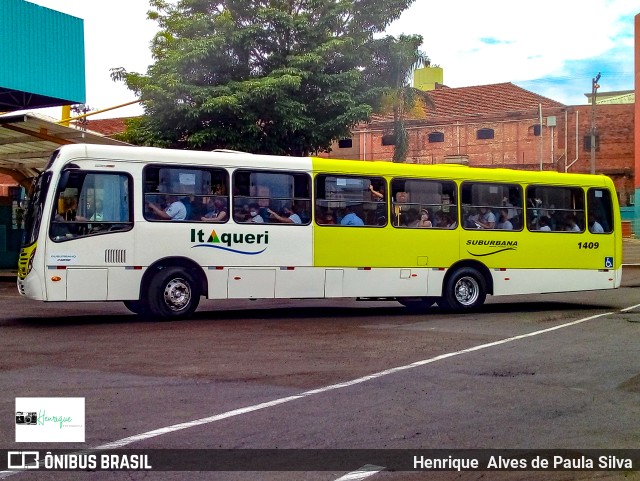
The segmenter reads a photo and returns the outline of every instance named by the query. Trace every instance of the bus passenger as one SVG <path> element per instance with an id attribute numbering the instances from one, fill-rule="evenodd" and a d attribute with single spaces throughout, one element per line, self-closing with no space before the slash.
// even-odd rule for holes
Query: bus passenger
<path id="1" fill-rule="evenodd" d="M 210 198 L 207 203 L 207 211 L 204 216 L 201 217 L 201 220 L 204 221 L 221 222 L 226 220 L 228 214 L 228 210 L 226 204 L 224 200 L 220 198 Z"/>
<path id="2" fill-rule="evenodd" d="M 325 214 L 319 213 L 318 218 L 318 224 L 323 225 L 335 225 L 336 221 L 334 216 L 332 212 L 327 211 Z"/>
<path id="3" fill-rule="evenodd" d="M 541 216 L 539 219 L 538 224 L 538 230 L 540 231 L 544 231 L 548 232 L 552 231 L 551 227 L 550 226 L 550 221 L 549 217 L 545 216 Z"/>
<path id="4" fill-rule="evenodd" d="M 95 210 L 91 216 L 90 216 L 89 220 L 94 221 L 104 221 L 103 202 L 101 199 L 96 199 L 95 202 Z"/>
<path id="5" fill-rule="evenodd" d="M 382 185 L 379 189 L 379 190 L 374 189 L 374 187 L 370 182 L 369 187 L 369 191 L 371 192 L 372 196 L 376 201 L 383 202 L 384 200 L 384 186 Z"/>
<path id="6" fill-rule="evenodd" d="M 577 219 L 575 215 L 571 214 L 568 214 L 565 219 L 566 229 L 564 230 L 571 232 L 580 232 L 581 230 L 577 223 Z"/>
<path id="7" fill-rule="evenodd" d="M 417 227 L 425 228 L 429 228 L 432 227 L 432 223 L 430 219 L 429 213 L 427 209 L 422 209 L 420 212 L 420 218 L 418 222 Z"/>
<path id="8" fill-rule="evenodd" d="M 249 205 L 249 212 L 250 218 L 249 216 L 248 222 L 255 223 L 264 223 L 264 221 L 263 217 L 259 214 L 260 207 L 257 203 L 253 203 Z"/>
<path id="9" fill-rule="evenodd" d="M 508 209 L 501 209 L 500 211 L 500 215 L 499 220 L 497 224 L 497 228 L 499 229 L 506 230 L 513 230 L 513 225 L 511 221 L 509 220 L 508 215 Z"/>
<path id="10" fill-rule="evenodd" d="M 412 228 L 419 227 L 419 220 L 420 222 L 418 211 L 414 208 L 410 208 L 406 213 L 404 216 L 405 223 L 404 226 Z"/>
<path id="11" fill-rule="evenodd" d="M 601 224 L 598 222 L 593 214 L 590 214 L 588 218 L 589 231 L 592 233 L 604 233 L 604 230 Z"/>
<path id="12" fill-rule="evenodd" d="M 169 197 L 169 206 L 165 209 L 163 209 L 155 203 L 147 202 L 147 206 L 160 220 L 185 220 L 187 216 L 187 209 L 185 203 L 176 196 L 171 194 Z"/>
<path id="13" fill-rule="evenodd" d="M 494 213 L 486 207 L 480 207 L 479 209 L 480 213 L 479 218 L 475 222 L 476 226 L 481 229 L 494 229 L 496 224 L 496 219 Z"/>
<path id="14" fill-rule="evenodd" d="M 302 222 L 300 217 L 297 212 L 295 204 L 289 205 L 283 206 L 283 215 L 280 215 L 268 207 L 267 210 L 271 217 L 278 221 L 278 222 L 287 223 L 301 224 Z"/>
<path id="15" fill-rule="evenodd" d="M 341 219 L 340 224 L 346 226 L 364 226 L 364 222 L 355 212 L 354 207 L 347 205 L 345 211 L 346 215 Z"/>

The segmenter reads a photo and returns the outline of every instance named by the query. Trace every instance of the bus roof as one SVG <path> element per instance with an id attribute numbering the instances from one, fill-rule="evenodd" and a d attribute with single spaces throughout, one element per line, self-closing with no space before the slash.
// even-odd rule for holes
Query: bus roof
<path id="1" fill-rule="evenodd" d="M 502 182 L 589 185 L 614 187 L 611 179 L 604 175 L 561 173 L 553 171 L 536 171 L 501 168 L 491 168 L 471 167 L 458 164 L 418 164 L 396 163 L 385 161 L 371 161 L 331 159 L 316 157 L 292 157 L 256 154 L 226 150 L 220 151 L 200 151 L 165 149 L 150 147 L 97 145 L 93 144 L 72 144 L 60 147 L 60 168 L 65 164 L 77 160 L 89 158 L 99 160 L 140 162 L 160 164 L 169 163 L 179 163 L 187 165 L 212 166 L 231 168 L 245 167 L 250 168 L 288 170 L 312 170 L 317 173 L 353 174 L 375 176 L 433 177 L 442 179 Z"/>

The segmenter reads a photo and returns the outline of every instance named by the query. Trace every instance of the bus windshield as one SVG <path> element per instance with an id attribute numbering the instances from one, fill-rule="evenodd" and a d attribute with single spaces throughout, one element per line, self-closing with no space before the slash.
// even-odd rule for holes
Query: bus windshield
<path id="1" fill-rule="evenodd" d="M 51 172 L 44 172 L 34 179 L 29 194 L 29 199 L 25 216 L 25 222 L 24 245 L 29 246 L 37 241 L 40 226 L 45 202 L 49 188 L 51 177 Z"/>

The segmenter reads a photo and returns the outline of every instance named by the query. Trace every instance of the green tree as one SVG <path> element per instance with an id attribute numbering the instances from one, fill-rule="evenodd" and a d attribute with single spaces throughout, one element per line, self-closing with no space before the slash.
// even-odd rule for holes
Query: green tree
<path id="1" fill-rule="evenodd" d="M 332 141 L 348 135 L 351 127 L 370 116 L 372 108 L 362 90 L 363 73 L 371 64 L 369 56 L 373 35 L 381 31 L 407 8 L 412 0 L 181 0 L 174 5 L 162 0 L 150 0 L 154 10 L 148 14 L 161 26 L 150 47 L 155 61 L 144 75 L 114 68 L 112 78 L 122 81 L 142 99 L 145 115 L 139 122 L 131 123 L 124 138 L 134 142 L 165 147 L 203 149 L 227 148 L 259 153 L 302 155 L 329 149 Z"/>
<path id="2" fill-rule="evenodd" d="M 371 79 L 372 87 L 380 94 L 378 103 L 374 104 L 377 112 L 382 113 L 393 113 L 394 162 L 405 162 L 408 150 L 408 137 L 405 122 L 408 113 L 413 117 L 420 117 L 424 115 L 425 107 L 433 104 L 428 94 L 411 86 L 413 72 L 418 68 L 431 65 L 429 57 L 419 49 L 423 42 L 422 35 L 401 35 L 397 38 L 388 36 L 374 42 L 373 49 L 373 60 L 374 70 L 383 73 L 377 78 L 374 74 Z"/>

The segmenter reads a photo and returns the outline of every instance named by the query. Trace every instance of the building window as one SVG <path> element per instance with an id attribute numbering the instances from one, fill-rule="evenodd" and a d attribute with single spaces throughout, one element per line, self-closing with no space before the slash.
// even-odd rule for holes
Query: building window
<path id="1" fill-rule="evenodd" d="M 392 134 L 382 135 L 382 145 L 384 146 L 395 145 L 395 136 Z"/>
<path id="2" fill-rule="evenodd" d="M 583 139 L 584 150 L 586 151 L 590 151 L 591 149 L 591 135 L 585 135 Z M 599 152 L 599 135 L 595 135 L 595 150 Z"/>
<path id="3" fill-rule="evenodd" d="M 444 133 L 442 132 L 432 132 L 428 134 L 428 143 L 444 142 Z"/>
<path id="4" fill-rule="evenodd" d="M 535 136 L 540 136 L 541 134 L 541 128 L 540 124 L 533 124 L 529 129 L 530 134 L 534 135 Z"/>
<path id="5" fill-rule="evenodd" d="M 340 149 L 351 148 L 352 148 L 352 139 L 350 138 L 346 138 L 344 139 L 340 139 L 338 142 L 338 146 Z"/>
<path id="6" fill-rule="evenodd" d="M 477 139 L 480 140 L 486 140 L 493 139 L 494 137 L 494 130 L 492 129 L 487 128 L 483 129 L 479 129 L 477 132 Z"/>

